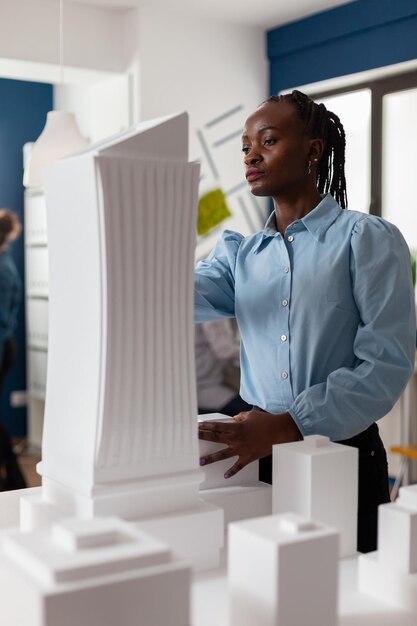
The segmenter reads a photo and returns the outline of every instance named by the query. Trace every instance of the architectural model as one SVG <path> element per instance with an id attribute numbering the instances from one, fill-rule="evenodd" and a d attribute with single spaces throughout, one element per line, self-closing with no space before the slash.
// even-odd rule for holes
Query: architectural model
<path id="1" fill-rule="evenodd" d="M 282 513 L 290 511 L 337 529 L 340 533 L 340 556 L 345 557 L 356 553 L 357 531 L 358 475 L 358 449 L 331 442 L 326 436 L 306 436 L 303 441 L 273 446 L 273 513 Z"/>
<path id="2" fill-rule="evenodd" d="M 338 532 L 292 513 L 287 513 L 233 523 L 229 527 L 228 570 L 230 609 L 230 626 L 337 626 L 338 559 Z"/>
<path id="3" fill-rule="evenodd" d="M 0 623 L 23 626 L 64 626 L 64 611 L 77 626 L 134 626 L 186 626 L 189 613 L 189 563 L 197 569 L 217 566 L 223 539 L 223 510 L 199 499 L 199 486 L 205 476 L 199 467 L 194 355 L 193 280 L 199 165 L 187 162 L 188 120 L 186 113 L 148 122 L 132 130 L 51 165 L 44 174 L 48 229 L 50 278 L 48 368 L 44 434 L 40 469 L 44 484 L 39 493 L 22 497 L 20 527 L 1 536 L 0 578 L 5 581 L 3 592 L 15 603 L 24 587 L 26 601 L 11 618 L 8 602 L 0 603 Z M 121 606 L 126 602 L 126 614 L 114 616 L 113 602 Z M 143 598 L 143 615 L 134 609 Z"/>
<path id="4" fill-rule="evenodd" d="M 378 550 L 369 554 L 359 555 L 359 589 L 364 592 L 401 609 L 417 613 L 417 485 L 400 488 L 399 496 L 395 502 L 380 505 L 378 512 Z"/>
<path id="5" fill-rule="evenodd" d="M 96 623 L 102 626 L 128 625 L 153 626 L 184 626 L 189 623 L 190 599 L 190 565 L 172 555 L 168 547 L 147 534 L 116 518 L 101 518 L 93 521 L 66 519 L 47 528 L 24 534 L 18 530 L 4 531 L 2 538 L 3 555 L 0 565 L 0 577 L 2 588 L 0 609 L 1 623 L 10 626 L 89 626 Z"/>
<path id="6" fill-rule="evenodd" d="M 225 529 L 230 522 L 258 516 L 270 515 L 272 511 L 272 491 L 271 486 L 259 481 L 259 462 L 253 462 L 246 466 L 237 474 L 228 479 L 224 479 L 224 473 L 235 462 L 236 456 L 228 459 L 214 463 L 203 468 L 205 478 L 200 487 L 200 496 L 204 501 L 220 507 L 224 512 Z M 200 456 L 212 453 L 225 447 L 225 444 L 200 440 L 199 445 Z M 211 420 L 228 421 L 231 417 L 218 413 L 199 415 L 199 421 Z"/>
<path id="7" fill-rule="evenodd" d="M 197 413 L 194 366 L 193 297 L 193 275 L 199 166 L 188 162 L 188 119 L 185 113 L 145 123 L 74 156 L 56 162 L 45 171 L 45 193 L 48 216 L 50 276 L 48 375 L 41 471 L 43 479 L 42 503 L 54 506 L 65 515 L 90 518 L 109 515 L 135 521 L 186 512 L 198 527 L 207 523 L 218 530 L 215 550 L 205 545 L 215 562 L 221 541 L 222 511 L 200 501 L 198 493 L 203 476 L 198 464 Z M 172 541 L 172 526 L 178 529 L 177 551 L 197 561 L 197 555 L 188 553 L 188 541 L 173 518 L 165 519 L 166 535 L 159 519 L 160 539 Z M 33 506 L 41 506 L 34 498 Z"/>

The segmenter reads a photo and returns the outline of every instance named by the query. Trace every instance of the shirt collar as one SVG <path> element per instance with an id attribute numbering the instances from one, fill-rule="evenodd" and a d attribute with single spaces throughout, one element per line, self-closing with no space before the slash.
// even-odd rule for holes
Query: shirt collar
<path id="1" fill-rule="evenodd" d="M 339 216 L 343 210 L 336 201 L 330 194 L 322 195 L 322 201 L 309 213 L 301 219 L 304 225 L 313 237 L 318 241 Z"/>
<path id="2" fill-rule="evenodd" d="M 326 232 L 331 225 L 337 218 L 343 210 L 330 194 L 322 195 L 322 199 L 316 207 L 304 217 L 299 220 L 303 223 L 305 227 L 316 240 L 320 240 L 321 236 Z M 275 237 L 278 233 L 276 223 L 275 214 L 273 211 L 269 217 L 258 241 L 254 247 L 252 252 L 256 253 L 266 239 Z"/>

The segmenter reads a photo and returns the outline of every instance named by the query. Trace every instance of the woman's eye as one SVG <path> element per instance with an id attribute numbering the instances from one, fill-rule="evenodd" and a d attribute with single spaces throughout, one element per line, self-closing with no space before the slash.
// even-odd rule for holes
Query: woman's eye
<path id="1" fill-rule="evenodd" d="M 273 145 L 275 143 L 275 139 L 273 138 L 266 138 L 264 141 L 264 145 L 266 146 Z"/>
<path id="2" fill-rule="evenodd" d="M 242 151 L 244 154 L 248 154 L 249 150 L 249 146 L 244 145 L 243 147 L 242 145 Z"/>

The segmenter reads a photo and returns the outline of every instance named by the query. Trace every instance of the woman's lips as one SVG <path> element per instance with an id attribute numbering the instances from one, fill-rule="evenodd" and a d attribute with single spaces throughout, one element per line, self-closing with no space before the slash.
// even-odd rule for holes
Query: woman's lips
<path id="1" fill-rule="evenodd" d="M 251 168 L 246 171 L 246 178 L 248 182 L 252 182 L 260 177 L 264 175 L 264 172 L 256 169 L 255 168 Z"/>

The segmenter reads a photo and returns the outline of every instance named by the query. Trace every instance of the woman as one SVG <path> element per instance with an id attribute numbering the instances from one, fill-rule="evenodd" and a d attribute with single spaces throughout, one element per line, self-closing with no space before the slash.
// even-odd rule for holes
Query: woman
<path id="1" fill-rule="evenodd" d="M 263 478 L 270 482 L 270 457 L 273 444 L 294 441 L 311 434 L 326 435 L 332 440 L 359 447 L 359 486 L 358 549 L 363 552 L 374 550 L 376 543 L 377 505 L 389 500 L 386 455 L 375 422 L 390 410 L 406 385 L 413 369 L 415 350 L 415 314 L 409 250 L 397 228 L 382 219 L 346 209 L 347 205 L 344 165 L 345 133 L 338 117 L 300 92 L 267 99 L 246 121 L 243 137 L 244 162 L 249 189 L 255 196 L 272 196 L 274 209 L 263 231 L 245 238 L 236 233 L 226 231 L 209 257 L 196 268 L 195 321 L 236 315 L 241 337 L 241 397 L 255 407 L 250 412 L 239 414 L 231 424 L 205 423 L 200 425 L 200 438 L 224 442 L 225 449 L 200 459 L 202 465 L 238 455 L 238 459 L 225 475 L 230 477 L 251 461 L 263 459 Z"/>
<path id="2" fill-rule="evenodd" d="M 16 322 L 18 306 L 21 298 L 22 287 L 20 278 L 14 262 L 8 251 L 9 244 L 19 236 L 21 229 L 20 222 L 14 213 L 6 209 L 0 209 L 0 216 L 0 393 L 2 390 L 5 378 L 15 361 L 16 355 L 16 348 L 13 333 Z M 8 490 L 24 488 L 26 484 L 13 451 L 9 436 L 4 426 L 0 423 L 0 490 Z"/>

